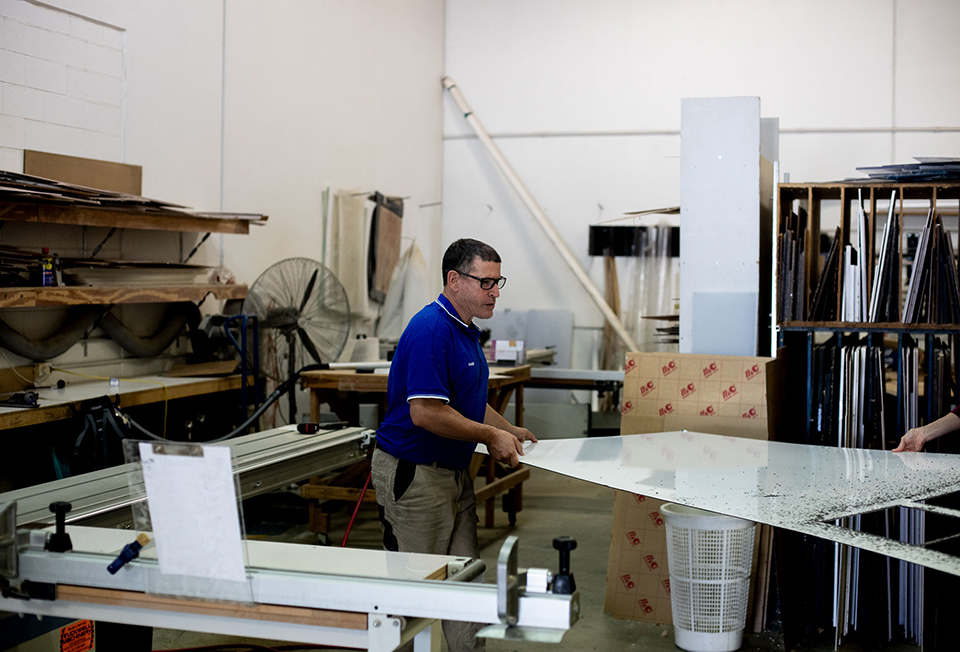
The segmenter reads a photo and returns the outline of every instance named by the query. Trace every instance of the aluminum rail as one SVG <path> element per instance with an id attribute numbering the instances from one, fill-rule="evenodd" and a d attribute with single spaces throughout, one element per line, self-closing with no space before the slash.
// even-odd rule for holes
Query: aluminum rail
<path id="1" fill-rule="evenodd" d="M 239 476 L 241 496 L 247 498 L 358 461 L 363 455 L 362 444 L 368 438 L 367 430 L 354 428 L 304 435 L 297 433 L 295 425 L 242 436 L 215 446 L 230 446 L 234 451 L 235 471 Z M 136 469 L 136 464 L 125 464 L 107 469 L 0 494 L 0 504 L 14 501 L 18 503 L 17 525 L 50 525 L 55 521 L 47 506 L 53 501 L 69 501 L 74 506 L 67 518 L 67 524 L 108 527 L 131 526 L 131 512 L 126 509 L 143 499 L 131 497 L 128 475 Z"/>

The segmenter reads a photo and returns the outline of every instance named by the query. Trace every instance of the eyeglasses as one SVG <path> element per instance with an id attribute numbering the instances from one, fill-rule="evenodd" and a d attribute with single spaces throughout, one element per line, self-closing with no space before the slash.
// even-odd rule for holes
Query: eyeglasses
<path id="1" fill-rule="evenodd" d="M 481 290 L 491 290 L 496 284 L 499 288 L 503 288 L 506 282 L 506 277 L 501 276 L 497 278 L 488 277 L 484 278 L 478 277 L 456 270 L 458 274 L 477 280 L 480 284 Z"/>

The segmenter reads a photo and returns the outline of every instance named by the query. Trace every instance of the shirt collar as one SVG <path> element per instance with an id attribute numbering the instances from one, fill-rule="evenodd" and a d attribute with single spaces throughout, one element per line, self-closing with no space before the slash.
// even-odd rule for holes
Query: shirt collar
<path id="1" fill-rule="evenodd" d="M 476 324 L 472 322 L 469 326 L 461 320 L 456 310 L 446 296 L 441 293 L 437 298 L 436 303 L 453 319 L 463 327 L 469 329 L 479 332 L 480 328 Z"/>

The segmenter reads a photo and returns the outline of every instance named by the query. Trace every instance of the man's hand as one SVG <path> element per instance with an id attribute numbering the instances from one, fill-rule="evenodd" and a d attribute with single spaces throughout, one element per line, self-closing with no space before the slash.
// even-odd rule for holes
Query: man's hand
<path id="1" fill-rule="evenodd" d="M 921 452 L 926 442 L 926 438 L 922 428 L 915 428 L 908 431 L 901 439 L 897 448 L 893 449 L 893 452 Z"/>
<path id="2" fill-rule="evenodd" d="M 513 427 L 512 431 L 514 435 L 521 443 L 525 441 L 538 442 L 537 438 L 527 429 L 522 427 Z"/>
<path id="3" fill-rule="evenodd" d="M 494 429 L 492 434 L 486 443 L 488 451 L 495 461 L 502 463 L 509 467 L 516 467 L 519 463 L 519 456 L 523 455 L 522 442 L 514 435 L 504 430 L 498 429 Z"/>

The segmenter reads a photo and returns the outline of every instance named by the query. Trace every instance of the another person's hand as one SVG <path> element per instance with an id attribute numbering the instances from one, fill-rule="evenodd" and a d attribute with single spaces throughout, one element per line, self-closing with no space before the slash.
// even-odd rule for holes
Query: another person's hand
<path id="1" fill-rule="evenodd" d="M 486 443 L 488 451 L 495 461 L 502 463 L 509 467 L 516 467 L 519 463 L 519 456 L 523 455 L 522 442 L 514 435 L 504 430 L 495 429 L 494 433 Z"/>
<path id="2" fill-rule="evenodd" d="M 903 435 L 898 446 L 892 452 L 921 452 L 926 442 L 926 437 L 922 427 L 918 427 L 910 430 Z"/>

